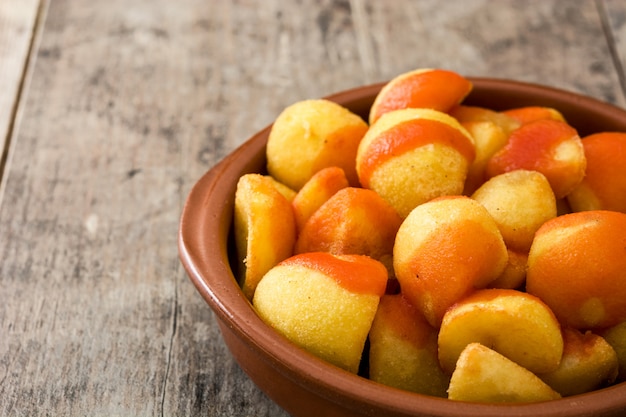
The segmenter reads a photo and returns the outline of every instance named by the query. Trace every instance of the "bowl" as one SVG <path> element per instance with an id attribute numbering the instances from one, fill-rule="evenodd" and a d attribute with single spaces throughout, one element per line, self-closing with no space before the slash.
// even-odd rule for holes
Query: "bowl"
<path id="1" fill-rule="evenodd" d="M 589 393 L 546 402 L 527 404 L 484 404 L 460 402 L 411 393 L 379 384 L 330 365 L 294 345 L 263 322 L 243 294 L 233 274 L 233 253 L 231 228 L 235 189 L 239 176 L 248 173 L 265 173 L 265 147 L 271 125 L 253 136 L 206 173 L 191 190 L 182 212 L 179 234 L 179 253 L 182 263 L 195 287 L 214 312 L 225 343 L 240 366 L 269 397 L 293 416 L 413 416 L 472 417 L 509 416 L 513 417 L 622 416 L 626 414 L 626 382 Z M 599 131 L 626 131 L 626 111 L 606 103 L 570 92 L 533 84 L 490 78 L 470 78 L 475 88 L 463 103 L 499 110 L 521 106 L 540 105 L 557 108 L 582 136 Z M 383 84 L 375 84 L 338 93 L 327 97 L 367 119 L 370 106 Z"/>

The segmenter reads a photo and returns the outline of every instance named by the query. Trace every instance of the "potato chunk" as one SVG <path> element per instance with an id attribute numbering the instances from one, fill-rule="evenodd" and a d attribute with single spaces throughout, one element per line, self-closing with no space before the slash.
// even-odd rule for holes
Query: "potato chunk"
<path id="1" fill-rule="evenodd" d="M 357 148 L 368 127 L 367 123 L 357 115 L 336 103 L 322 99 L 316 100 L 305 100 L 295 103 L 284 109 L 275 121 L 271 129 L 266 150 L 268 173 L 281 182 L 297 192 L 316 172 L 326 167 L 337 166 L 343 170 L 351 185 L 358 185 L 355 163 Z"/>
<path id="2" fill-rule="evenodd" d="M 279 262 L 292 255 L 296 239 L 296 224 L 291 204 L 287 199 L 276 187 L 276 183 L 272 178 L 258 174 L 246 174 L 240 178 L 236 190 L 234 208 L 234 229 L 236 249 L 240 267 L 237 273 L 243 291 L 247 298 L 251 300 L 257 285 L 263 275 Z"/>
<path id="3" fill-rule="evenodd" d="M 471 197 L 484 205 L 496 222 L 506 244 L 507 248 L 527 254 L 530 249 L 535 233 L 543 223 L 555 217 L 557 213 L 556 199 L 549 183 L 545 176 L 539 172 L 528 170 L 516 170 L 495 176 L 482 185 Z"/>
<path id="4" fill-rule="evenodd" d="M 451 374 L 462 350 L 470 343 L 477 342 L 489 347 L 532 372 L 549 372 L 557 369 L 561 360 L 564 344 L 559 323 L 548 307 L 538 298 L 516 290 L 487 289 L 478 291 L 453 306 L 445 315 L 439 333 L 439 358 L 443 369 Z"/>
<path id="5" fill-rule="evenodd" d="M 460 356 L 448 390 L 448 398 L 452 400 L 493 403 L 515 403 L 545 401 L 560 398 L 560 395 L 531 372 L 496 352 L 478 343 L 472 343 L 465 348 Z"/>
<path id="6" fill-rule="evenodd" d="M 261 280 L 254 295 L 253 305 L 261 318 L 269 325 L 297 345 L 326 361 L 353 373 L 357 373 L 367 336 L 378 307 L 380 297 L 384 294 L 388 275 L 385 266 L 369 257 L 358 255 L 345 255 L 337 256 L 323 252 L 294 255 L 272 268 Z"/>
<path id="7" fill-rule="evenodd" d="M 450 377 L 444 373 L 440 367 L 437 355 L 437 329 L 430 326 L 421 314 L 400 294 L 382 296 L 369 336 L 370 343 L 369 362 L 369 378 L 383 384 L 413 392 L 441 397 L 445 397 Z"/>

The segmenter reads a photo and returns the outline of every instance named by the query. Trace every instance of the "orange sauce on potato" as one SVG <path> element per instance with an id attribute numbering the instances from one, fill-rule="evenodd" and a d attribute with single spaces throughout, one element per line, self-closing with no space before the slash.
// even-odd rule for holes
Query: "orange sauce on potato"
<path id="1" fill-rule="evenodd" d="M 428 71 L 420 72 L 392 81 L 392 86 L 384 94 L 372 110 L 374 113 L 370 119 L 372 123 L 383 114 L 390 111 L 407 108 L 431 108 L 439 111 L 446 112 L 459 103 L 469 94 L 473 87 L 472 83 L 467 79 L 454 72 L 440 69 L 435 69 Z"/>
<path id="2" fill-rule="evenodd" d="M 360 168 L 360 179 L 363 187 L 367 187 L 372 174 L 379 165 L 394 157 L 427 144 L 438 143 L 452 147 L 462 154 L 470 163 L 475 157 L 475 149 L 469 138 L 458 130 L 442 122 L 429 119 L 412 119 L 401 123 L 381 133 L 370 145 L 363 156 Z"/>
<path id="3" fill-rule="evenodd" d="M 283 265 L 299 265 L 322 273 L 333 279 L 341 286 L 351 292 L 359 294 L 368 294 L 382 296 L 385 292 L 388 276 L 387 268 L 381 263 L 371 258 L 361 255 L 335 255 L 325 252 L 311 252 L 293 256 L 282 262 Z"/>

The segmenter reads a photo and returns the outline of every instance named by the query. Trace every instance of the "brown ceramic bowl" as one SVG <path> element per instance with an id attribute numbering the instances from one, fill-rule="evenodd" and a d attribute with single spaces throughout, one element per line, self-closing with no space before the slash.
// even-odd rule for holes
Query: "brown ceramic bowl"
<path id="1" fill-rule="evenodd" d="M 182 213 L 179 238 L 179 251 L 182 262 L 197 289 L 215 313 L 224 339 L 232 354 L 249 377 L 277 403 L 294 416 L 427 416 L 466 417 L 515 416 L 520 417 L 555 416 L 626 416 L 626 383 L 589 393 L 553 401 L 523 405 L 476 404 L 459 402 L 410 393 L 381 385 L 335 367 L 294 346 L 261 321 L 240 290 L 231 270 L 232 252 L 230 237 L 234 195 L 238 178 L 245 173 L 264 172 L 266 143 L 270 127 L 258 133 L 205 174 L 192 189 Z M 582 136 L 597 131 L 626 131 L 626 111 L 590 98 L 551 88 L 504 80 L 472 78 L 475 88 L 465 103 L 499 110 L 528 105 L 542 105 L 558 108 Z M 378 84 L 338 93 L 328 98 L 358 113 L 366 120 L 369 108 L 382 84 Z"/>

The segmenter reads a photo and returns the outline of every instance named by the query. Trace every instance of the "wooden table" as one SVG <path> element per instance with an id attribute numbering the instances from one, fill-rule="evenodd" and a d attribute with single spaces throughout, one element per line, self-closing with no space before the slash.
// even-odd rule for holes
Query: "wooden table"
<path id="1" fill-rule="evenodd" d="M 177 233 L 180 210 L 192 185 L 205 171 L 295 101 L 387 79 L 419 67 L 442 67 L 472 76 L 492 76 L 548 84 L 626 107 L 626 4 L 623 0 L 371 1 L 180 0 L 90 1 L 76 0 L 0 0 L 0 147 L 2 151 L 0 198 L 0 415 L 23 416 L 48 415 L 130 416 L 155 415 L 278 416 L 285 413 L 257 389 L 233 361 L 220 338 L 213 315 L 185 275 L 177 256 Z"/>

